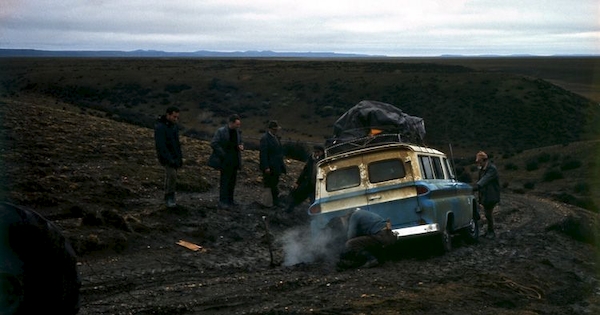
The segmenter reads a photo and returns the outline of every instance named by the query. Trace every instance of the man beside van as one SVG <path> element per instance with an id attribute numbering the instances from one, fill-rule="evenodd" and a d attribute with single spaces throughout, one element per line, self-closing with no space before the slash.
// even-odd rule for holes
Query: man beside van
<path id="1" fill-rule="evenodd" d="M 324 158 L 324 147 L 321 145 L 315 145 L 313 148 L 313 152 L 307 160 L 298 178 L 292 188 L 290 202 L 285 212 L 292 212 L 296 206 L 300 205 L 305 199 L 309 199 L 310 203 L 314 202 L 315 198 L 316 174 L 317 169 L 316 166 L 317 162 Z"/>
<path id="2" fill-rule="evenodd" d="M 476 155 L 476 163 L 479 169 L 479 175 L 477 183 L 475 184 L 474 191 L 478 191 L 478 201 L 480 208 L 483 208 L 487 222 L 487 229 L 484 236 L 488 239 L 495 239 L 494 225 L 493 210 L 500 200 L 500 188 L 498 171 L 495 165 L 489 162 L 487 154 L 480 150 Z"/>

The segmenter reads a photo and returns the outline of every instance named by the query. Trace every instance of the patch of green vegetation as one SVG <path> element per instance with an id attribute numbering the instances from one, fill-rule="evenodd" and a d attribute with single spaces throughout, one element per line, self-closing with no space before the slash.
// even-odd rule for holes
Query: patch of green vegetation
<path id="1" fill-rule="evenodd" d="M 564 177 L 563 173 L 559 170 L 555 169 L 550 169 L 545 172 L 542 179 L 545 182 L 549 182 L 560 179 L 563 179 Z"/>

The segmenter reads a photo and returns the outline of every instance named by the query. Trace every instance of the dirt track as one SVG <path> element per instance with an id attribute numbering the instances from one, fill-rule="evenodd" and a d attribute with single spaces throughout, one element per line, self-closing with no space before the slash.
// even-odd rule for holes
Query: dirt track
<path id="1" fill-rule="evenodd" d="M 155 211 L 143 219 L 147 225 L 180 222 L 170 237 L 156 232 L 140 235 L 140 244 L 121 255 L 114 255 L 85 259 L 80 268 L 83 278 L 83 307 L 80 314 L 399 314 L 594 314 L 600 310 L 596 258 L 592 245 L 580 242 L 555 229 L 560 226 L 565 227 L 566 217 L 581 218 L 582 212 L 555 203 L 527 196 L 507 195 L 497 209 L 498 237 L 493 241 L 482 239 L 478 245 L 468 245 L 456 239 L 454 251 L 442 256 L 433 256 L 420 249 L 422 244 L 403 244 L 397 248 L 402 254 L 392 257 L 378 268 L 337 271 L 333 262 L 323 261 L 286 266 L 278 264 L 286 259 L 281 242 L 275 241 L 275 266 L 271 268 L 269 253 L 260 219 L 267 214 L 275 238 L 281 237 L 287 230 L 297 228 L 281 222 L 293 219 L 303 226 L 305 214 L 300 211 L 288 218 L 252 204 L 229 211 L 193 207 L 195 195 L 183 202 L 185 209 L 175 213 L 168 213 L 158 205 Z M 206 245 L 205 252 L 194 252 L 176 245 L 176 234 L 192 235 L 219 220 L 219 235 L 214 243 Z"/>

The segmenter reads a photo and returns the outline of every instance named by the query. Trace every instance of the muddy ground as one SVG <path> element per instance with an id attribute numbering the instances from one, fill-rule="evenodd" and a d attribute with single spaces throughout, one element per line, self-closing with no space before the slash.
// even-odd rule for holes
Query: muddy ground
<path id="1" fill-rule="evenodd" d="M 575 240 L 559 230 L 561 226 L 569 227 L 567 218 L 579 218 L 577 210 L 533 197 L 506 195 L 496 214 L 498 219 L 498 237 L 495 241 L 482 240 L 477 245 L 467 245 L 457 240 L 454 251 L 442 256 L 429 255 L 416 244 L 400 246 L 396 255 L 377 268 L 338 271 L 330 260 L 287 265 L 283 238 L 291 231 L 306 233 L 304 213 L 286 215 L 253 207 L 251 197 L 238 199 L 243 205 L 238 209 L 230 211 L 216 210 L 201 201 L 201 196 L 190 195 L 180 202 L 184 208 L 172 212 L 150 202 L 145 208 L 155 208 L 140 219 L 149 229 L 138 234 L 131 248 L 120 254 L 83 257 L 80 270 L 84 280 L 82 314 L 435 314 L 597 314 L 599 293 L 596 255 L 591 245 Z M 205 251 L 194 252 L 174 244 L 180 238 L 193 241 L 205 233 L 215 234 L 213 242 L 197 242 Z M 265 215 L 274 237 L 274 265 L 272 267 L 261 219 Z"/>
<path id="2" fill-rule="evenodd" d="M 290 214 L 260 206 L 261 187 L 256 165 L 256 152 L 244 152 L 245 169 L 240 173 L 236 193 L 237 208 L 229 210 L 217 209 L 217 173 L 204 166 L 205 156 L 210 153 L 205 142 L 188 139 L 184 141 L 186 165 L 180 176 L 195 178 L 188 184 L 180 186 L 177 209 L 167 209 L 162 205 L 161 170 L 156 164 L 150 130 L 114 122 L 110 120 L 30 102 L 5 100 L 0 107 L 2 127 L 3 197 L 14 203 L 34 208 L 58 225 L 77 250 L 82 281 L 80 314 L 467 314 L 600 314 L 600 289 L 598 269 L 597 214 L 536 196 L 504 193 L 502 203 L 496 208 L 497 238 L 470 245 L 455 237 L 453 251 L 442 255 L 433 254 L 427 241 L 403 242 L 390 251 L 379 267 L 368 269 L 337 270 L 334 258 L 313 255 L 317 247 L 308 243 L 308 216 L 303 205 Z M 287 189 L 303 164 L 289 160 L 290 173 L 282 179 L 282 190 Z M 180 239 L 202 246 L 202 250 L 194 251 L 177 244 Z"/>

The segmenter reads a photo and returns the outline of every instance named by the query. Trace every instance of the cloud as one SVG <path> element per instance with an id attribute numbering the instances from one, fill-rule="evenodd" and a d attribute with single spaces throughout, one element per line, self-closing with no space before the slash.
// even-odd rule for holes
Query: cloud
<path id="1" fill-rule="evenodd" d="M 534 2 L 511 0 L 433 0 L 411 1 L 385 0 L 360 1 L 352 0 L 306 0 L 301 2 L 277 0 L 209 0 L 205 1 L 181 0 L 164 1 L 72 0 L 4 0 L 0 6 L 0 48 L 74 49 L 157 49 L 171 51 L 222 50 L 331 51 L 399 55 L 414 54 L 425 55 L 451 53 L 457 50 L 475 53 L 530 53 L 535 54 L 568 53 L 600 53 L 599 46 L 600 14 L 597 0 L 542 0 Z"/>

